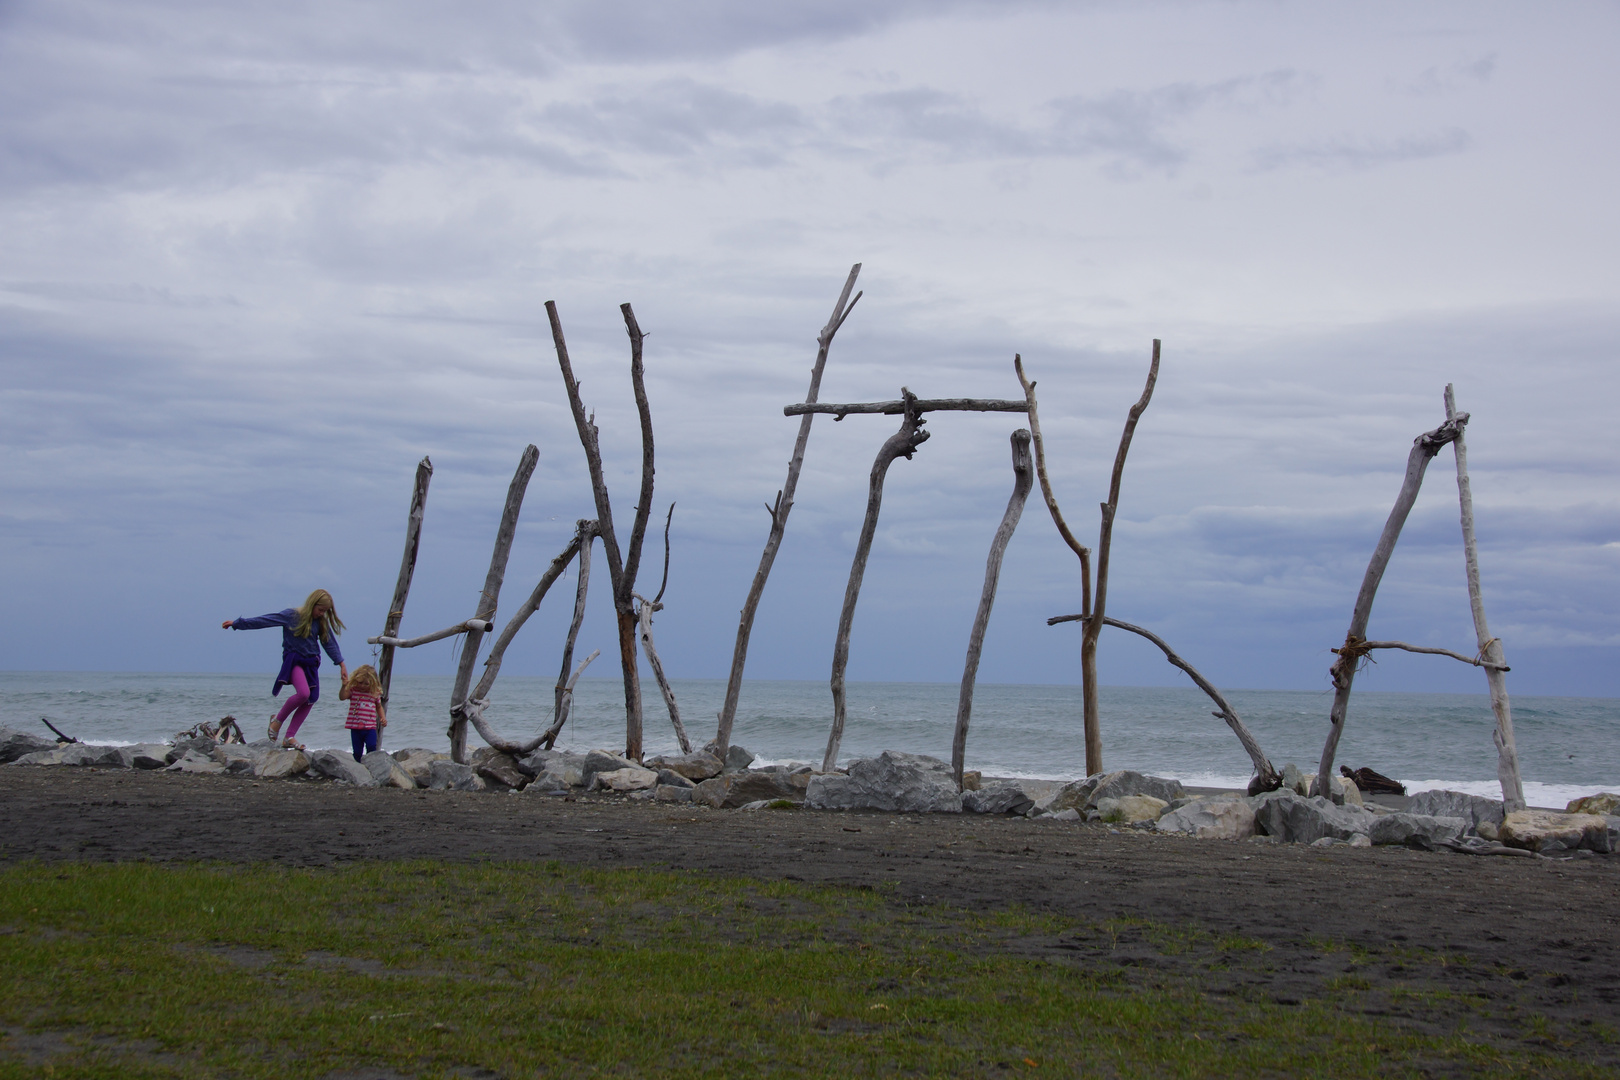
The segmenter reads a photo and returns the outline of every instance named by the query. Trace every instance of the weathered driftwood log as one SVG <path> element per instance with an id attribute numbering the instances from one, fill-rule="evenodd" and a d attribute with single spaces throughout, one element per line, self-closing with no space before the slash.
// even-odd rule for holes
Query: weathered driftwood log
<path id="1" fill-rule="evenodd" d="M 1109 625 L 1144 637 L 1160 648 L 1170 663 L 1186 673 L 1215 703 L 1218 710 L 1212 714 L 1224 720 L 1233 731 L 1253 763 L 1255 774 L 1249 785 L 1249 795 L 1274 790 L 1281 786 L 1281 776 L 1263 752 L 1257 741 L 1235 710 L 1221 692 L 1161 638 L 1145 628 L 1105 616 L 1104 621 Z M 1067 622 L 1085 622 L 1091 617 L 1083 614 L 1055 617 L 1047 620 L 1049 626 Z"/>
<path id="2" fill-rule="evenodd" d="M 538 461 L 538 449 L 532 443 L 526 447 L 510 484 L 487 575 L 474 618 L 487 623 L 494 618 L 517 523 L 526 489 Z M 462 646 L 462 653 L 453 687 L 450 706 L 451 722 L 448 732 L 453 760 L 464 764 L 466 760 L 466 718 L 459 712 L 467 700 L 472 673 L 484 632 L 469 625 Z"/>
<path id="3" fill-rule="evenodd" d="M 1394 649 L 1423 654 L 1443 655 L 1477 667 L 1507 671 L 1511 669 L 1506 666 L 1484 660 L 1482 656 L 1478 655 L 1471 657 L 1444 648 L 1418 646 L 1398 641 L 1362 641 L 1355 646 L 1356 651 L 1364 653 L 1368 651 L 1382 649 Z M 1340 649 L 1331 649 L 1335 653 L 1339 653 Z"/>
<path id="4" fill-rule="evenodd" d="M 81 741 L 76 738 L 68 735 L 64 733 L 48 720 L 49 719 L 41 716 L 41 722 L 56 735 L 59 744 L 76 744 Z"/>
<path id="5" fill-rule="evenodd" d="M 673 691 L 665 674 L 652 637 L 651 624 L 653 612 L 663 609 L 662 603 L 648 601 L 637 593 L 638 607 L 637 611 L 639 638 L 670 716 L 671 722 L 683 754 L 690 754 L 693 749 L 681 719 Z"/>
<path id="6" fill-rule="evenodd" d="M 539 746 L 543 733 L 528 742 L 509 739 L 496 732 L 484 717 L 490 691 L 502 665 L 505 651 L 527 620 L 538 608 L 551 587 L 578 553 L 587 534 L 584 529 L 578 529 L 565 548 L 552 560 L 528 598 L 508 622 L 495 642 L 485 663 L 485 672 L 458 714 L 472 724 L 482 738 L 495 749 L 515 756 L 528 754 Z"/>
<path id="7" fill-rule="evenodd" d="M 1084 622 L 1081 647 L 1082 695 L 1087 775 L 1094 775 L 1103 771 L 1096 665 L 1097 640 L 1106 619 L 1106 601 L 1112 530 L 1117 510 L 1124 465 L 1137 423 L 1151 400 L 1160 364 L 1160 339 L 1153 339 L 1150 369 L 1142 395 L 1129 411 L 1114 462 L 1108 499 L 1101 507 L 1093 617 Z"/>
<path id="8" fill-rule="evenodd" d="M 386 647 L 409 649 L 471 631 L 487 632 L 493 628 L 493 622 L 483 619 L 469 619 L 442 630 L 410 639 L 378 636 L 366 639 L 368 644 L 380 644 Z"/>
<path id="9" fill-rule="evenodd" d="M 970 635 L 959 695 L 959 703 L 953 737 L 952 768 L 958 787 L 962 787 L 966 743 L 971 714 L 973 695 L 984 638 L 997 590 L 1004 554 L 1019 521 L 1033 484 L 1030 448 L 1031 436 L 1029 430 L 1019 429 L 1010 436 L 1014 485 L 1002 520 L 993 538 L 987 558 L 985 577 L 980 600 Z"/>
<path id="10" fill-rule="evenodd" d="M 559 727 L 562 720 L 565 690 L 569 682 L 572 659 L 578 636 L 586 611 L 592 548 L 597 534 L 597 522 L 580 518 L 576 523 L 576 530 L 581 538 L 581 545 L 578 555 L 576 594 L 574 611 L 566 639 L 559 676 L 554 691 L 554 704 L 553 725 Z"/>
<path id="11" fill-rule="evenodd" d="M 626 705 L 626 757 L 638 761 L 642 754 L 642 723 L 639 674 L 636 652 L 636 619 L 632 595 L 653 489 L 653 449 L 650 413 L 644 387 L 642 359 L 643 336 L 629 304 L 620 305 L 632 346 L 631 376 L 641 427 L 643 456 L 640 499 L 628 547 L 621 553 L 614 525 L 609 495 L 603 474 L 598 431 L 592 418 L 587 416 L 572 369 L 555 302 L 546 301 L 546 308 L 571 410 L 586 458 L 598 514 L 598 535 L 602 538 L 614 595 Z"/>
<path id="12" fill-rule="evenodd" d="M 583 671 L 600 655 L 600 650 L 593 650 L 578 666 L 565 683 L 562 698 L 562 706 L 554 723 L 542 736 L 541 745 L 544 749 L 552 749 L 558 736 L 571 713 L 574 697 L 574 688 Z"/>
<path id="13" fill-rule="evenodd" d="M 1492 737 L 1498 751 L 1498 773 L 1506 809 L 1510 812 L 1526 806 L 1513 728 L 1510 702 L 1504 673 L 1508 671 L 1499 639 L 1490 635 L 1481 593 L 1470 482 L 1463 429 L 1468 414 L 1457 414 L 1452 385 L 1447 384 L 1444 396 L 1447 419 L 1459 423 L 1453 446 L 1456 463 L 1461 522 L 1465 551 L 1465 566 L 1472 615 L 1479 644 L 1479 656 L 1486 671 L 1489 692 L 1496 722 Z"/>
<path id="14" fill-rule="evenodd" d="M 1428 464 L 1442 447 L 1456 438 L 1461 429 L 1457 420 L 1448 420 L 1445 424 L 1416 438 L 1411 449 L 1402 485 L 1367 568 L 1353 610 L 1344 645 L 1335 651 L 1339 655 L 1329 670 L 1336 693 L 1330 712 L 1330 728 L 1319 765 L 1316 790 L 1325 793 L 1331 792 L 1332 771 L 1336 749 L 1342 735 L 1354 678 L 1361 657 L 1365 655 L 1364 645 L 1366 629 L 1375 595 L 1402 529 L 1419 492 Z"/>
<path id="15" fill-rule="evenodd" d="M 433 470 L 430 459 L 425 455 L 417 466 L 407 523 L 407 529 L 401 566 L 392 600 L 382 633 L 381 639 L 396 639 L 411 584 L 418 552 L 427 493 Z M 381 703 L 385 712 L 389 700 L 392 669 L 396 644 L 384 642 L 377 665 Z"/>
<path id="16" fill-rule="evenodd" d="M 779 489 L 775 506 L 769 507 L 771 526 L 757 570 L 740 613 L 739 624 L 723 707 L 718 717 L 717 733 L 711 745 L 723 761 L 728 749 L 736 714 L 753 621 L 785 530 L 786 521 L 791 510 L 814 416 L 807 411 L 802 418 L 783 488 Z M 849 299 L 862 265 L 856 262 L 851 270 L 830 318 L 818 336 L 818 349 L 806 398 L 806 403 L 815 404 L 831 343 L 837 332 L 860 298 L 860 293 Z"/>
<path id="17" fill-rule="evenodd" d="M 823 772 L 832 772 L 835 767 L 846 718 L 845 672 L 847 666 L 853 617 L 880 511 L 885 477 L 889 467 L 895 458 L 903 456 L 909 460 L 918 448 L 932 434 L 922 428 L 926 422 L 915 410 L 908 410 L 899 430 L 882 445 L 874 461 L 869 478 L 869 501 L 853 561 L 839 622 L 831 675 L 831 688 L 834 701 L 834 718 L 823 762 Z M 916 400 L 908 389 L 902 387 L 903 401 Z"/>
<path id="18" fill-rule="evenodd" d="M 1032 445 L 1035 467 L 1047 508 L 1060 535 L 1080 559 L 1082 580 L 1082 615 L 1089 616 L 1091 609 L 1091 578 L 1090 549 L 1081 544 L 1071 531 L 1062 514 L 1052 489 L 1045 464 L 1044 445 L 1040 427 L 1034 381 L 1026 378 L 1020 355 L 1015 354 L 1014 363 L 1015 371 L 1024 390 L 1028 417 L 1032 434 Z"/>
<path id="19" fill-rule="evenodd" d="M 1361 793 L 1376 793 L 1406 796 L 1407 791 L 1406 787 L 1393 779 L 1366 767 L 1352 770 L 1347 766 L 1340 766 L 1341 775 L 1351 780 Z"/>
<path id="20" fill-rule="evenodd" d="M 867 403 L 842 404 L 805 402 L 784 407 L 784 416 L 819 414 L 834 414 L 835 421 L 852 414 L 871 414 L 898 415 L 906 411 L 905 399 Z M 1026 412 L 1026 402 L 1019 400 L 994 399 L 950 398 L 946 399 L 916 399 L 913 411 L 919 413 L 939 411 Z"/>

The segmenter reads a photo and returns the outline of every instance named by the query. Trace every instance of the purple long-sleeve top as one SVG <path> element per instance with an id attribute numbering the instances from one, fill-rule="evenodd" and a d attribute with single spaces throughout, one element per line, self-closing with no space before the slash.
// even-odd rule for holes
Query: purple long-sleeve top
<path id="1" fill-rule="evenodd" d="M 230 624 L 234 630 L 250 630 L 278 626 L 282 628 L 283 662 L 272 690 L 272 695 L 279 695 L 280 689 L 290 681 L 292 668 L 296 666 L 303 667 L 310 679 L 312 693 L 311 702 L 318 699 L 318 671 L 320 663 L 320 651 L 323 647 L 334 664 L 342 665 L 344 661 L 335 634 L 328 633 L 325 638 L 318 638 L 313 625 L 308 636 L 294 635 L 292 628 L 299 616 L 299 608 L 289 608 L 281 611 L 252 618 L 238 618 Z"/>

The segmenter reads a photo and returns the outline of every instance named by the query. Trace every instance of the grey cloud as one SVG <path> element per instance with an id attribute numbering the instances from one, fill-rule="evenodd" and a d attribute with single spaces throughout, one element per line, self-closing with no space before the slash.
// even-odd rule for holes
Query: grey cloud
<path id="1" fill-rule="evenodd" d="M 779 148 L 788 138 L 808 127 L 805 118 L 792 105 L 762 101 L 751 96 L 684 78 L 663 80 L 647 86 L 607 90 L 584 102 L 549 104 L 535 120 L 538 127 L 562 132 L 594 146 L 610 146 L 621 151 L 682 157 L 722 144 L 758 165 L 772 163 L 779 159 Z"/>
<path id="2" fill-rule="evenodd" d="M 1461 128 L 1452 127 L 1424 135 L 1413 135 L 1395 139 L 1357 138 L 1344 137 L 1307 143 L 1274 144 L 1257 149 L 1250 157 L 1256 171 L 1268 171 L 1292 167 L 1305 167 L 1355 171 L 1465 153 L 1474 145 L 1471 135 Z"/>

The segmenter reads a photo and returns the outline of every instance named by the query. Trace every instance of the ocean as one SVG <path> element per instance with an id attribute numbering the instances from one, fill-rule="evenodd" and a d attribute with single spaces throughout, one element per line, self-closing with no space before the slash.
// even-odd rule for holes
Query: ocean
<path id="1" fill-rule="evenodd" d="M 41 716 L 80 740 L 102 743 L 161 741 L 201 721 L 236 715 L 250 738 L 261 737 L 277 703 L 269 695 L 272 674 L 0 672 L 0 724 L 48 736 Z M 1356 693 L 1337 760 L 1354 768 L 1368 766 L 1404 782 L 1412 792 L 1441 787 L 1500 798 L 1491 733 L 1494 722 L 1486 694 Z M 1251 774 L 1248 758 L 1196 688 L 1100 688 L 1104 765 L 1174 777 L 1191 786 L 1242 787 Z M 1620 791 L 1620 699 L 1520 697 L 1512 704 L 1527 799 L 1532 805 L 1562 808 L 1569 799 L 1602 790 Z M 1078 686 L 981 684 L 976 690 L 966 765 L 987 774 L 1066 779 L 1085 775 L 1080 694 Z M 842 757 L 847 760 L 889 749 L 949 757 L 958 691 L 956 684 L 852 683 Z M 831 721 L 831 695 L 824 682 L 747 681 L 732 739 L 768 762 L 821 762 Z M 1273 762 L 1313 771 L 1326 734 L 1330 691 L 1235 690 L 1225 692 Z M 446 747 L 450 676 L 402 675 L 394 680 L 384 748 Z M 622 685 L 618 679 L 589 679 L 578 684 L 575 714 L 556 745 L 562 750 L 624 749 Z M 508 738 L 531 738 L 550 722 L 554 679 L 504 675 L 496 685 L 487 717 Z M 673 684 L 682 719 L 695 746 L 712 738 L 725 684 L 722 680 L 677 680 Z M 334 671 L 298 737 L 310 747 L 348 747 Z M 649 755 L 678 749 L 665 707 L 650 679 L 644 682 L 644 746 Z"/>

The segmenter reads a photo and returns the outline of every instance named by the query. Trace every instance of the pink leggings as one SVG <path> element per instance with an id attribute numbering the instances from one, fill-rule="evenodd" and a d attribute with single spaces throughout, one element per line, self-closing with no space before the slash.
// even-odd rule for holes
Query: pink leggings
<path id="1" fill-rule="evenodd" d="M 311 709 L 310 692 L 307 675 L 302 667 L 296 664 L 291 668 L 290 681 L 293 692 L 280 710 L 276 718 L 278 724 L 284 722 L 291 714 L 291 721 L 280 733 L 280 738 L 289 739 L 294 737 Z"/>

